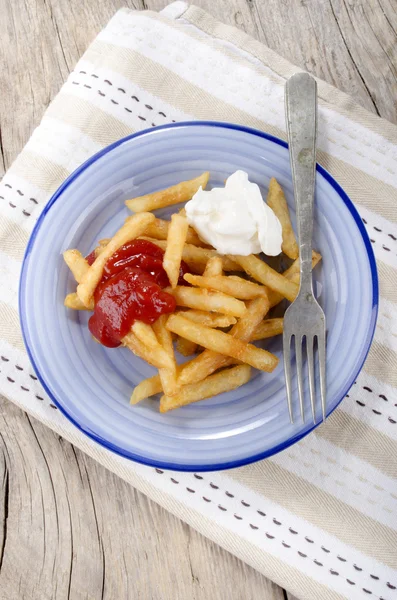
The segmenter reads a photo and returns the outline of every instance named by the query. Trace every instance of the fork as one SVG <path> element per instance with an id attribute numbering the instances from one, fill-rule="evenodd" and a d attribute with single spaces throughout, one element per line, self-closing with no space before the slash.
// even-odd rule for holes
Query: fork
<path id="1" fill-rule="evenodd" d="M 302 421 L 305 422 L 302 359 L 303 343 L 305 339 L 308 368 L 310 401 L 314 424 L 316 421 L 316 397 L 314 367 L 314 344 L 317 337 L 322 415 L 323 422 L 326 416 L 326 376 L 325 367 L 326 345 L 325 336 L 326 328 L 324 312 L 313 295 L 312 268 L 312 243 L 316 153 L 317 119 L 317 85 L 315 79 L 305 73 L 294 74 L 287 82 L 285 91 L 286 109 L 286 116 L 290 158 L 297 215 L 300 262 L 300 285 L 299 292 L 295 300 L 286 311 L 284 318 L 283 344 L 286 387 L 290 420 L 293 424 L 293 415 L 291 373 L 291 342 L 294 337 L 299 401 Z"/>

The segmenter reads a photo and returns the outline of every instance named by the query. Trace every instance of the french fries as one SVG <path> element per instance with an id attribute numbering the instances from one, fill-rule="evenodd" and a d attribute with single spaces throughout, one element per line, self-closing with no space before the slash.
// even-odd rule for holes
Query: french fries
<path id="1" fill-rule="evenodd" d="M 81 301 L 88 307 L 92 299 L 93 293 L 101 278 L 106 261 L 111 257 L 113 253 L 126 243 L 138 237 L 144 233 L 149 223 L 155 219 L 154 214 L 144 212 L 133 216 L 135 217 L 126 223 L 117 231 L 115 235 L 104 248 L 103 252 L 97 256 L 94 262 L 83 276 L 82 280 L 77 287 L 77 293 Z"/>
<path id="2" fill-rule="evenodd" d="M 90 267 L 87 261 L 77 249 L 66 250 L 63 254 L 63 257 L 65 262 L 71 271 L 77 283 L 81 283 L 83 280 Z"/>
<path id="3" fill-rule="evenodd" d="M 243 267 L 247 274 L 264 285 L 279 293 L 292 302 L 294 301 L 299 289 L 297 284 L 287 279 L 269 266 L 263 261 L 254 255 L 248 256 L 232 256 L 235 261 Z"/>
<path id="4" fill-rule="evenodd" d="M 93 301 L 91 302 L 89 306 L 84 305 L 81 301 L 77 295 L 77 293 L 69 293 L 65 298 L 64 302 L 64 306 L 73 310 L 92 310 L 94 309 L 94 305 Z"/>
<path id="5" fill-rule="evenodd" d="M 192 309 L 179 313 L 183 316 L 195 322 L 209 327 L 220 328 L 225 328 L 235 324 L 237 320 L 235 317 L 219 314 L 221 313 L 213 313 L 197 310 Z"/>
<path id="6" fill-rule="evenodd" d="M 163 392 L 162 382 L 159 374 L 157 374 L 150 378 L 141 381 L 134 389 L 131 396 L 130 400 L 130 404 L 136 404 L 140 402 L 145 399 L 157 394 Z"/>
<path id="7" fill-rule="evenodd" d="M 245 300 L 252 299 L 259 296 L 266 296 L 267 294 L 265 287 L 238 277 L 236 276 L 210 276 L 212 277 L 205 276 L 193 275 L 188 273 L 184 275 L 184 279 L 191 284 L 201 288 L 210 289 L 224 293 L 239 299 Z"/>
<path id="8" fill-rule="evenodd" d="M 173 346 L 172 336 L 170 332 L 166 327 L 166 324 L 168 317 L 167 315 L 161 315 L 159 319 L 153 324 L 153 330 L 155 333 L 159 342 L 164 350 L 168 355 L 170 359 L 170 366 L 166 368 L 160 368 L 159 373 L 162 389 L 167 396 L 173 396 L 180 390 L 177 380 L 177 368 Z"/>
<path id="9" fill-rule="evenodd" d="M 157 374 L 140 382 L 131 393 L 130 404 L 136 404 L 156 394 L 162 394 L 159 408 L 162 413 L 229 391 L 243 385 L 249 380 L 252 367 L 270 373 L 277 367 L 279 360 L 274 354 L 255 346 L 251 342 L 270 338 L 283 333 L 283 318 L 268 318 L 269 309 L 285 299 L 293 302 L 299 290 L 300 274 L 299 249 L 292 226 L 287 203 L 282 188 L 274 178 L 270 182 L 267 201 L 282 225 L 282 251 L 294 262 L 282 273 L 278 273 L 284 257 L 272 262 L 273 268 L 256 256 L 223 256 L 201 240 L 196 231 L 188 224 L 185 208 L 177 209 L 169 221 L 155 217 L 150 211 L 184 202 L 190 199 L 201 185 L 204 189 L 210 174 L 206 172 L 196 178 L 148 195 L 129 200 L 125 203 L 135 214 L 128 217 L 113 237 L 100 240 L 95 250 L 95 259 L 91 266 L 78 250 L 68 250 L 62 254 L 78 285 L 76 292 L 66 295 L 64 306 L 74 310 L 94 310 L 94 292 L 102 276 L 106 262 L 121 246 L 134 239 L 147 240 L 164 251 L 163 266 L 171 286 L 163 290 L 174 296 L 178 309 L 172 314 L 163 314 L 151 325 L 138 321 L 133 321 L 129 332 L 120 343 L 158 370 Z M 183 276 L 189 286 L 178 285 L 182 260 L 188 265 L 190 271 Z M 149 255 L 148 261 L 144 256 L 141 269 L 149 272 L 153 265 L 160 265 L 160 260 L 152 261 Z M 181 365 L 177 365 L 174 349 L 174 338 L 176 351 L 185 356 L 197 355 Z M 313 251 L 312 260 L 313 268 L 321 259 L 321 255 Z M 143 292 L 141 303 L 148 300 Z"/>
<path id="10" fill-rule="evenodd" d="M 159 218 L 157 218 L 151 223 L 150 223 L 146 230 L 146 235 L 151 238 L 154 238 L 160 240 L 167 240 L 169 228 L 170 228 L 170 222 Z M 193 228 L 189 226 L 187 231 L 186 238 L 186 243 L 193 244 L 191 245 L 206 247 L 206 244 L 200 239 L 198 235 Z M 181 216 L 186 216 L 179 213 L 177 213 Z M 128 219 L 132 219 L 131 215 Z"/>
<path id="11" fill-rule="evenodd" d="M 236 317 L 240 317 L 245 313 L 246 309 L 244 302 L 233 297 L 219 292 L 214 292 L 206 290 L 182 286 L 178 286 L 174 289 L 166 288 L 166 290 L 173 295 L 178 306 L 188 307 L 204 311 L 212 311 Z"/>
<path id="12" fill-rule="evenodd" d="M 217 251 L 208 248 L 198 247 L 191 244 L 185 244 L 182 255 L 182 260 L 188 264 L 192 271 L 199 274 L 203 273 L 206 267 L 208 260 L 213 257 L 219 257 L 216 252 Z M 228 271 L 243 271 L 243 268 L 234 260 L 226 256 L 221 257 L 223 270 Z M 155 244 L 164 250 L 166 249 L 166 241 L 154 239 L 147 236 L 141 236 L 141 239 L 145 239 Z"/>
<path id="13" fill-rule="evenodd" d="M 278 358 L 267 351 L 241 341 L 228 334 L 218 330 L 209 328 L 192 322 L 182 316 L 173 314 L 168 319 L 167 324 L 167 328 L 171 331 L 206 348 L 244 362 L 260 370 L 271 372 L 275 369 L 278 363 Z"/>
<path id="14" fill-rule="evenodd" d="M 100 240 L 99 239 L 98 245 L 95 249 L 95 257 L 99 256 L 104 250 L 110 240 L 110 238 L 104 238 Z"/>
<path id="15" fill-rule="evenodd" d="M 299 289 L 300 277 L 300 262 L 298 257 L 292 264 L 282 275 L 288 280 L 296 284 Z M 273 307 L 277 305 L 284 299 L 284 295 L 271 289 L 269 293 L 270 306 Z M 322 258 L 320 253 L 313 251 L 312 256 L 312 268 L 314 268 Z"/>
<path id="16" fill-rule="evenodd" d="M 186 339 L 182 337 L 178 336 L 176 342 L 176 349 L 182 356 L 186 356 L 187 357 L 192 355 L 196 352 L 197 348 L 197 344 Z"/>
<path id="17" fill-rule="evenodd" d="M 260 297 L 251 301 L 248 305 L 247 311 L 231 330 L 230 335 L 246 342 L 251 341 L 251 338 L 257 327 L 267 314 L 269 310 L 269 301 L 268 297 Z"/>
<path id="18" fill-rule="evenodd" d="M 274 212 L 280 221 L 282 228 L 282 250 L 289 258 L 296 259 L 299 255 L 299 250 L 295 235 L 292 226 L 287 202 L 283 190 L 275 178 L 272 178 L 270 181 L 267 199 L 267 204 Z"/>
<path id="19" fill-rule="evenodd" d="M 162 350 L 164 349 L 151 348 L 146 345 L 132 332 L 129 332 L 122 340 L 122 344 L 130 349 L 135 354 L 153 366 L 159 368 L 165 367 L 166 368 L 170 368 L 171 364 L 170 357 Z"/>
<path id="20" fill-rule="evenodd" d="M 168 352 L 163 348 L 151 326 L 140 321 L 135 321 L 130 329 L 136 337 L 153 355 L 156 365 L 168 368 L 173 368 L 173 362 Z"/>
<path id="21" fill-rule="evenodd" d="M 163 392 L 163 387 L 161 379 L 160 374 L 157 374 L 149 378 L 142 380 L 134 389 L 131 396 L 130 400 L 130 404 L 136 404 L 147 398 Z M 177 364 L 176 372 L 177 376 L 181 370 L 182 366 Z"/>
<path id="22" fill-rule="evenodd" d="M 222 258 L 219 256 L 212 256 L 208 261 L 205 268 L 203 275 L 206 277 L 212 277 L 219 276 L 223 275 L 223 267 Z"/>
<path id="23" fill-rule="evenodd" d="M 130 210 L 136 213 L 150 211 L 166 207 L 190 200 L 200 187 L 205 188 L 208 182 L 209 176 L 209 172 L 205 172 L 201 175 L 194 179 L 182 182 L 163 190 L 125 201 L 125 203 Z"/>
<path id="24" fill-rule="evenodd" d="M 233 390 L 243 385 L 249 381 L 251 369 L 248 365 L 240 365 L 208 377 L 201 382 L 183 387 L 181 391 L 176 395 L 172 397 L 165 395 L 160 398 L 160 412 L 163 413 L 176 408 L 226 392 Z"/>
<path id="25" fill-rule="evenodd" d="M 233 363 L 233 359 L 227 357 L 216 351 L 206 349 L 198 356 L 184 365 L 183 364 L 179 377 L 179 384 L 184 385 L 200 381 L 220 368 L 228 366 Z M 250 302 L 244 315 L 230 331 L 230 335 L 245 342 L 250 341 L 257 328 L 269 310 L 269 302 L 267 298 L 258 297 Z"/>
<path id="26" fill-rule="evenodd" d="M 290 280 L 292 280 L 295 273 L 300 274 L 300 261 L 298 257 L 292 264 L 282 275 L 286 278 Z M 312 268 L 314 268 L 320 261 L 322 257 L 321 256 L 318 252 L 314 251 L 312 253 Z"/>
<path id="27" fill-rule="evenodd" d="M 171 220 L 171 222 L 168 233 L 166 249 L 164 254 L 163 263 L 163 267 L 167 274 L 172 288 L 176 287 L 178 282 L 183 249 L 185 244 L 188 227 L 188 223 L 185 217 L 177 214 L 173 214 Z"/>
<path id="28" fill-rule="evenodd" d="M 249 340 L 254 341 L 273 337 L 282 333 L 283 331 L 283 318 L 274 318 L 272 319 L 263 320 L 257 327 L 253 335 Z"/>

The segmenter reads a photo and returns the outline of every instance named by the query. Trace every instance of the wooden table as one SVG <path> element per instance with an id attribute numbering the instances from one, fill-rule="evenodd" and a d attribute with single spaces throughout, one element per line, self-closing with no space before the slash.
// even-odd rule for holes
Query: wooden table
<path id="1" fill-rule="evenodd" d="M 292 596 L 184 524 L 4 399 L 0 400 L 0 600 L 62 600 L 67 599 L 152 600 L 254 600 L 292 600 Z M 223 21 L 240 27 L 295 63 L 353 95 L 365 108 L 397 123 L 397 6 L 395 0 L 195 0 L 198 4 Z M 68 73 L 91 41 L 119 7 L 160 9 L 168 3 L 164 0 L 0 0 L 2 30 L 0 38 L 0 176 L 5 171 L 24 145 Z"/>

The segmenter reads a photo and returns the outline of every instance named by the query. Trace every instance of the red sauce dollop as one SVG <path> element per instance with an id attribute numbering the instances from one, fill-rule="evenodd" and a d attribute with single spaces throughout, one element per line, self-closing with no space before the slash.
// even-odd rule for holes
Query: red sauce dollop
<path id="1" fill-rule="evenodd" d="M 134 321 L 139 320 L 151 324 L 163 314 L 174 312 L 176 305 L 174 297 L 161 289 L 169 285 L 168 277 L 162 266 L 164 251 L 153 243 L 145 240 L 134 240 L 124 245 L 106 262 L 102 278 L 94 293 L 95 308 L 88 324 L 90 332 L 99 342 L 108 347 L 116 347 L 120 345 L 121 340 L 129 331 Z M 182 262 L 181 266 L 179 284 L 184 284 L 183 274 L 189 271 L 187 265 Z M 95 251 L 85 257 L 90 264 L 95 260 Z"/>
<path id="2" fill-rule="evenodd" d="M 161 314 L 174 312 L 176 305 L 174 297 L 161 289 L 152 276 L 135 267 L 126 267 L 97 286 L 94 296 L 95 302 L 95 310 L 88 323 L 91 334 L 106 347 L 116 347 L 120 345 L 120 341 L 129 331 L 134 321 L 139 320 L 149 324 L 153 323 Z"/>
<path id="3" fill-rule="evenodd" d="M 104 269 L 104 275 L 114 274 L 122 270 L 127 267 L 136 267 L 150 274 L 161 288 L 169 285 L 168 277 L 162 266 L 164 251 L 159 247 L 147 240 L 134 240 L 127 243 L 117 250 L 107 262 Z M 183 278 L 184 274 L 188 272 L 187 264 L 182 261 L 180 270 L 179 285 L 187 284 Z"/>

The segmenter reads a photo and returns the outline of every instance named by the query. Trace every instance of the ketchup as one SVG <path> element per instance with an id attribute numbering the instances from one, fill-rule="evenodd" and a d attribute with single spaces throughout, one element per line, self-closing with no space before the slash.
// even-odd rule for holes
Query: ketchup
<path id="1" fill-rule="evenodd" d="M 90 266 L 92 265 L 96 258 L 95 248 L 90 254 L 86 256 L 86 260 Z"/>
<path id="2" fill-rule="evenodd" d="M 89 320 L 88 327 L 93 336 L 104 345 L 108 347 L 116 347 L 120 345 L 120 341 L 129 331 L 134 321 L 139 320 L 149 324 L 153 323 L 161 314 L 174 312 L 177 305 L 173 296 L 162 290 L 151 275 L 135 267 L 126 267 L 99 284 L 94 292 L 95 306 L 94 313 Z"/>
<path id="3" fill-rule="evenodd" d="M 174 312 L 176 307 L 175 298 L 161 289 L 170 283 L 162 265 L 164 251 L 154 244 L 146 240 L 134 240 L 125 244 L 110 257 L 105 265 L 102 278 L 94 293 L 95 307 L 94 312 L 89 321 L 88 326 L 91 333 L 99 342 L 108 347 L 116 347 L 120 345 L 122 339 L 130 330 L 131 326 L 135 320 L 140 320 L 146 323 L 151 324 L 163 314 Z M 188 270 L 187 266 L 182 260 L 178 284 L 185 284 L 183 276 Z M 95 251 L 85 257 L 90 265 L 95 259 Z"/>
<path id="4" fill-rule="evenodd" d="M 161 287 L 165 287 L 169 285 L 168 277 L 162 265 L 163 262 L 164 252 L 161 248 L 149 241 L 145 240 L 134 240 L 127 243 L 117 250 L 108 260 L 104 268 L 104 275 L 113 274 L 122 270 L 128 266 L 134 266 L 152 275 L 157 284 Z M 180 274 L 178 284 L 181 285 L 187 284 L 183 278 L 184 274 L 188 272 L 188 266 L 181 260 Z"/>

